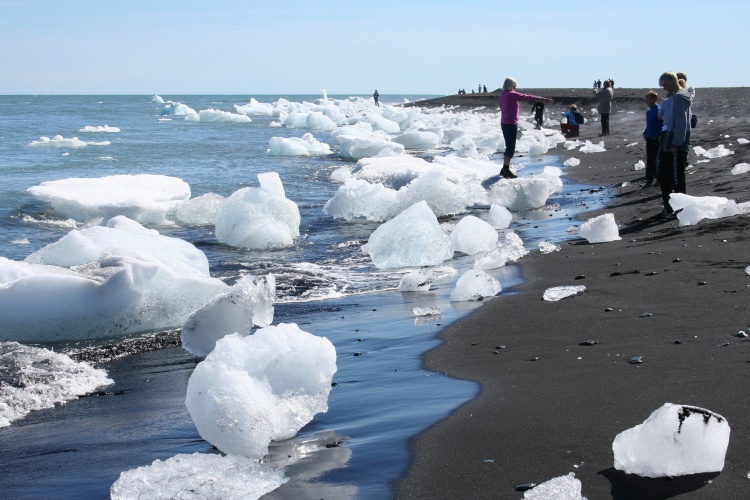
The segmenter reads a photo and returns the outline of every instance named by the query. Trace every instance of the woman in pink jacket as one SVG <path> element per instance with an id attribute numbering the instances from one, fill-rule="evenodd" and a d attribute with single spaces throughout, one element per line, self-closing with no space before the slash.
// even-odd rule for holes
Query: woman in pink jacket
<path id="1" fill-rule="evenodd" d="M 510 164 L 511 160 L 514 155 L 518 129 L 518 122 L 520 102 L 529 102 L 540 101 L 552 103 L 553 99 L 516 92 L 517 83 L 515 79 L 509 77 L 505 79 L 502 92 L 499 99 L 499 105 L 501 112 L 501 126 L 506 146 L 504 154 L 503 166 L 499 176 L 493 176 L 482 183 L 486 187 L 500 179 L 500 176 L 507 178 L 515 178 L 516 176 L 510 169 Z"/>

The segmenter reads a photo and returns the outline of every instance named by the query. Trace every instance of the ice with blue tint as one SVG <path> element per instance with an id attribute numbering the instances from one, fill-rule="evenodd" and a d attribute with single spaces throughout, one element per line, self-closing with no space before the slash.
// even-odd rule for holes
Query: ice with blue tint
<path id="1" fill-rule="evenodd" d="M 590 243 L 600 243 L 621 240 L 619 233 L 619 229 L 612 213 L 608 213 L 589 219 L 581 225 L 579 235 Z"/>
<path id="2" fill-rule="evenodd" d="M 332 154 L 329 144 L 317 141 L 311 133 L 305 133 L 301 138 L 291 137 L 287 138 L 283 137 L 272 137 L 269 141 L 269 148 L 267 151 L 270 156 L 323 156 Z"/>
<path id="3" fill-rule="evenodd" d="M 470 255 L 474 255 L 479 253 L 488 252 L 497 246 L 498 238 L 497 230 L 491 225 L 475 216 L 469 215 L 462 218 L 455 226 L 451 234 L 451 240 L 454 250 Z"/>
<path id="4" fill-rule="evenodd" d="M 497 295 L 502 289 L 500 282 L 495 278 L 491 276 L 484 271 L 475 269 L 469 269 L 461 275 L 450 295 L 450 300 L 454 302 L 480 300 L 484 298 Z"/>
<path id="5" fill-rule="evenodd" d="M 503 179 L 491 185 L 488 191 L 488 198 L 494 203 L 501 205 L 514 212 L 526 211 L 544 207 L 551 193 L 555 188 L 549 176 L 522 177 L 511 179 Z"/>
<path id="6" fill-rule="evenodd" d="M 228 112 L 209 108 L 210 109 L 201 110 L 197 113 L 193 114 L 189 114 L 185 116 L 185 121 L 200 123 L 224 123 L 228 122 L 237 123 L 250 123 L 251 119 L 247 115 Z"/>
<path id="7" fill-rule="evenodd" d="M 188 200 L 176 207 L 173 214 L 168 214 L 167 218 L 173 218 L 175 223 L 184 227 L 211 226 L 215 224 L 218 212 L 226 197 L 210 192 L 203 195 Z"/>

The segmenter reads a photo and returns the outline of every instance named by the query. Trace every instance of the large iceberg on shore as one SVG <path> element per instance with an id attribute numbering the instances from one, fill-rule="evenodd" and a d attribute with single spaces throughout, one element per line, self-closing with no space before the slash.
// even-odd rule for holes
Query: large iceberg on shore
<path id="1" fill-rule="evenodd" d="M 401 213 L 389 221 L 381 225 L 371 234 L 367 246 L 367 251 L 376 267 L 381 268 L 395 268 L 437 265 L 453 257 L 453 250 L 450 237 L 444 233 L 438 222 L 436 217 L 426 202 L 421 201 Z"/>
<path id="2" fill-rule="evenodd" d="M 121 214 L 140 223 L 164 224 L 168 213 L 190 198 L 191 193 L 189 185 L 181 179 L 162 175 L 140 174 L 138 175 L 118 175 L 95 178 L 71 178 L 44 182 L 27 190 L 32 197 L 50 203 L 57 214 L 65 218 L 70 218 L 82 223 L 96 223 Z"/>
<path id="3" fill-rule="evenodd" d="M 295 324 L 280 324 L 263 328 L 248 336 L 228 335 L 217 342 L 215 348 L 193 371 L 187 386 L 186 406 L 201 436 L 224 453 L 258 459 L 266 455 L 271 441 L 291 438 L 318 413 L 327 411 L 327 404 L 333 375 L 336 371 L 336 350 L 329 340 L 303 331 Z"/>

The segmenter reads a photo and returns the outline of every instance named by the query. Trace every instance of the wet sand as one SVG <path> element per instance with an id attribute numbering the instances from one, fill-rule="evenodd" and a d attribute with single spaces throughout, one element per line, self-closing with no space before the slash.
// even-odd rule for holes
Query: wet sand
<path id="1" fill-rule="evenodd" d="M 658 187 L 642 188 L 644 170 L 635 171 L 632 166 L 646 155 L 642 133 L 645 123 L 644 89 L 615 89 L 616 102 L 610 120 L 611 136 L 599 138 L 600 124 L 589 119 L 579 139 L 605 142 L 607 152 L 584 154 L 575 151 L 562 153 L 563 161 L 573 155 L 581 160 L 580 166 L 567 169 L 566 176 L 612 189 L 615 195 L 608 208 L 583 214 L 581 221 L 611 211 L 620 227 L 621 241 L 593 244 L 581 239 L 561 243 L 562 251 L 546 254 L 534 253 L 519 261 L 528 281 L 517 288 L 517 294 L 495 298 L 469 316 L 454 323 L 440 335 L 444 343 L 426 355 L 427 369 L 482 383 L 479 396 L 412 441 L 413 462 L 398 486 L 398 498 L 523 498 L 516 486 L 522 483 L 539 483 L 574 471 L 588 500 L 638 498 L 732 499 L 750 496 L 750 425 L 747 381 L 750 374 L 750 341 L 733 336 L 741 329 L 750 333 L 750 278 L 744 270 L 750 263 L 750 218 L 744 215 L 679 227 L 679 221 L 660 219 L 661 199 Z M 667 402 L 704 407 L 726 417 L 732 430 L 723 472 L 670 479 L 643 479 L 613 469 L 612 442 L 617 434 L 644 421 L 652 412 Z M 737 138 L 750 138 L 750 88 L 702 89 L 698 88 L 693 110 L 701 120 L 693 132 L 692 145 L 709 149 L 722 143 L 736 154 L 702 163 L 691 153 L 686 187 L 689 195 L 726 197 L 741 202 L 750 201 L 750 174 L 731 175 L 731 167 L 750 160 L 750 144 L 738 145 Z M 557 115 L 572 102 L 578 102 L 588 119 L 594 106 L 590 89 L 518 89 L 524 92 L 556 98 L 546 111 Z M 546 288 L 562 285 L 586 285 L 585 293 L 555 303 L 540 300 Z M 464 96 L 452 96 L 443 103 L 465 105 Z M 643 356 L 640 364 L 629 363 L 634 356 Z"/>

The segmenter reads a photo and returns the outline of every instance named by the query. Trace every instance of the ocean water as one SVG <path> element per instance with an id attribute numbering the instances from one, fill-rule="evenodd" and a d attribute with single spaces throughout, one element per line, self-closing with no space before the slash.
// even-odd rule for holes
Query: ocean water
<path id="1" fill-rule="evenodd" d="M 409 440 L 476 395 L 480 387 L 421 369 L 421 355 L 438 344 L 437 335 L 444 326 L 480 306 L 482 302 L 452 303 L 447 299 L 458 275 L 474 263 L 471 257 L 458 257 L 445 264 L 459 272 L 435 283 L 429 293 L 401 293 L 396 290 L 403 271 L 378 271 L 360 249 L 378 223 L 335 221 L 321 210 L 339 186 L 328 179 L 335 169 L 352 164 L 333 155 L 322 157 L 271 157 L 266 153 L 270 137 L 301 137 L 305 130 L 273 126 L 274 117 L 252 116 L 252 123 L 191 123 L 178 116 L 163 117 L 150 96 L 0 96 L 0 256 L 17 261 L 61 237 L 76 226 L 59 219 L 47 204 L 29 197 L 27 188 L 49 180 L 122 174 L 162 174 L 181 178 L 190 185 L 193 198 L 211 191 L 226 196 L 245 186 L 257 186 L 257 173 L 278 172 L 289 198 L 298 204 L 302 220 L 300 242 L 289 249 L 257 252 L 218 244 L 212 227 L 160 227 L 160 233 L 190 241 L 207 255 L 212 275 L 231 283 L 243 274 L 274 274 L 278 288 L 274 323 L 297 323 L 305 331 L 330 338 L 336 347 L 339 361 L 327 413 L 319 415 L 293 439 L 273 445 L 267 462 L 283 468 L 290 480 L 267 498 L 387 498 L 395 496 L 394 486 L 409 464 Z M 198 361 L 180 347 L 167 347 L 98 364 L 115 383 L 96 393 L 30 414 L 0 429 L 0 489 L 7 498 L 106 498 L 119 473 L 182 453 L 217 453 L 197 432 L 184 405 L 186 382 Z M 545 208 L 515 215 L 512 227 L 532 250 L 541 240 L 564 241 L 577 213 L 607 200 L 607 191 L 591 196 L 591 188 L 565 180 L 564 189 L 550 198 Z M 233 104 L 246 104 L 248 96 L 169 96 L 163 98 L 184 103 L 197 111 L 210 108 L 234 112 Z M 109 144 L 73 149 L 28 147 L 41 136 L 59 136 Z M 517 264 L 490 271 L 505 288 L 496 301 L 524 279 Z M 517 159 L 525 174 L 540 172 L 545 165 L 559 166 L 559 156 L 551 155 Z M 40 344 L 44 348 L 75 355 L 90 344 Z M 282 97 L 294 102 L 313 101 L 321 96 L 254 96 L 259 102 L 274 102 Z M 440 307 L 442 316 L 414 318 L 413 307 Z M 381 104 L 398 103 L 430 96 L 381 96 Z M 118 126 L 119 133 L 80 132 L 84 126 Z M 14 376 L 0 368 L 0 387 Z M 327 133 L 317 133 L 315 139 L 333 144 Z M 578 197 L 582 190 L 587 193 L 585 207 Z M 473 213 L 486 216 L 487 209 L 476 208 Z M 139 338 L 113 341 L 121 345 Z"/>

